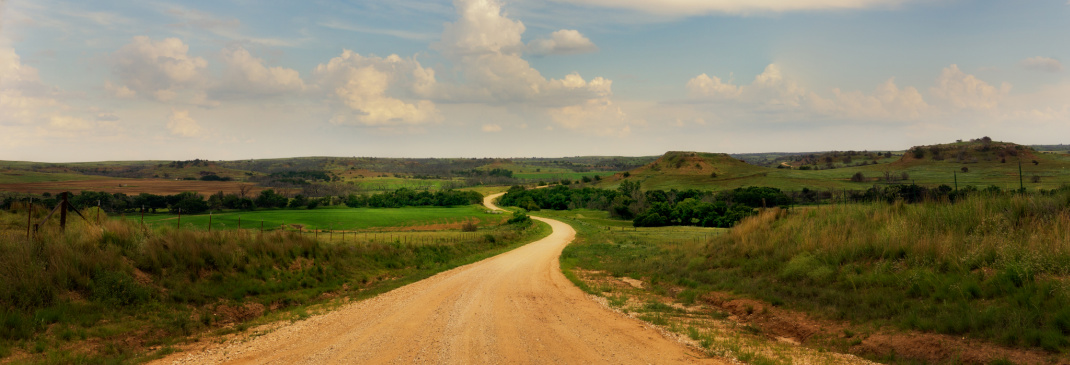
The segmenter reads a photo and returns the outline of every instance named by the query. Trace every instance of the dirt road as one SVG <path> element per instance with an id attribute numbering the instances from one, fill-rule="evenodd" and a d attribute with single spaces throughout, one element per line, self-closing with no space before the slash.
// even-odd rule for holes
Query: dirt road
<path id="1" fill-rule="evenodd" d="M 538 363 L 577 364 L 604 363 L 623 364 L 722 363 L 665 337 L 641 321 L 611 311 L 589 299 L 560 273 L 558 258 L 562 250 L 575 236 L 575 231 L 566 224 L 552 219 L 534 218 L 550 224 L 554 232 L 544 239 L 483 261 L 451 270 L 367 300 L 353 303 L 334 311 L 281 327 L 263 336 L 246 341 L 211 346 L 205 349 L 173 355 L 158 363 L 351 363 L 515 364 Z M 487 197 L 485 205 L 497 209 L 490 201 L 499 195 Z"/>

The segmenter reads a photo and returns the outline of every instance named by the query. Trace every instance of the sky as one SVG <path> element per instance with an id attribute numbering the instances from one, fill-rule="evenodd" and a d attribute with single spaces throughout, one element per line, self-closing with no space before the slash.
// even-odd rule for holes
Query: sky
<path id="1" fill-rule="evenodd" d="M 118 1 L 0 0 L 0 160 L 59 162 L 114 160 L 238 159 L 313 156 L 442 157 L 550 157 L 592 155 L 656 155 L 672 150 L 737 153 L 843 150 L 893 150 L 983 136 L 1025 144 L 1070 143 L 1070 79 L 1062 62 L 1070 58 L 1070 4 L 1065 0 L 546 0 L 182 1 Z"/>

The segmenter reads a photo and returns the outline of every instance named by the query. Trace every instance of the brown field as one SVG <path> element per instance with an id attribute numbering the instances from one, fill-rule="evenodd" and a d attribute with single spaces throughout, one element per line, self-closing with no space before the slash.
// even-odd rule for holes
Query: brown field
<path id="1" fill-rule="evenodd" d="M 50 182 L 16 183 L 0 184 L 0 191 L 28 193 L 51 193 L 89 191 L 95 191 L 133 195 L 144 193 L 163 195 L 171 195 L 188 191 L 193 191 L 207 196 L 222 191 L 226 193 L 238 193 L 241 185 L 250 183 L 231 181 L 193 181 L 162 179 L 96 179 L 90 180 Z M 262 188 L 254 185 L 249 193 L 254 194 L 258 193 Z"/>

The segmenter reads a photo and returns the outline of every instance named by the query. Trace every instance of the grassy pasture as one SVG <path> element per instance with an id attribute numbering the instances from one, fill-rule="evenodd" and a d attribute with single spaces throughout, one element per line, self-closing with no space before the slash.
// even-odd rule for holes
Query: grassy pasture
<path id="1" fill-rule="evenodd" d="M 710 292 L 730 292 L 825 319 L 850 323 L 852 336 L 825 339 L 817 346 L 848 349 L 877 331 L 916 331 L 974 339 L 978 345 L 1044 352 L 1056 359 L 1070 347 L 1070 288 L 1065 281 L 1070 272 L 1070 192 L 1064 191 L 1051 195 L 975 195 L 954 204 L 944 202 L 852 204 L 810 207 L 791 211 L 771 209 L 728 230 L 715 230 L 708 235 L 684 230 L 677 232 L 631 231 L 598 212 L 537 212 L 561 218 L 578 229 L 577 242 L 567 247 L 561 257 L 562 268 L 602 271 L 617 277 L 642 279 L 653 286 L 653 291 L 687 304 Z"/>
<path id="2" fill-rule="evenodd" d="M 549 227 L 539 222 L 527 227 L 512 225 L 487 225 L 474 232 L 393 232 L 378 235 L 389 239 L 359 240 L 355 233 L 343 242 L 337 231 L 334 235 L 276 231 L 260 234 L 254 230 L 178 230 L 165 226 L 143 230 L 134 219 L 103 219 L 100 225 L 72 218 L 66 232 L 60 232 L 51 221 L 32 242 L 24 237 L 25 211 L 0 212 L 0 356 L 5 361 L 33 363 L 137 363 L 174 352 L 174 345 L 202 337 L 244 330 L 262 322 L 305 318 L 309 313 L 356 299 L 365 298 L 516 247 L 549 234 Z M 458 211 L 473 211 L 473 207 L 454 208 Z M 34 220 L 44 217 L 40 208 Z"/>
<path id="3" fill-rule="evenodd" d="M 466 221 L 475 221 L 479 225 L 495 224 L 506 218 L 505 215 L 488 213 L 485 207 L 473 205 L 461 207 L 416 207 L 394 208 L 369 208 L 327 207 L 310 210 L 304 209 L 290 209 L 243 211 L 230 211 L 222 213 L 212 213 L 211 218 L 213 230 L 237 229 L 240 217 L 243 229 L 259 229 L 262 221 L 265 230 L 285 229 L 296 230 L 295 225 L 300 225 L 302 230 L 344 230 L 353 231 L 376 230 L 403 230 L 414 229 L 433 230 L 457 225 Z M 144 216 L 146 225 L 157 227 L 174 227 L 180 222 L 176 214 L 153 214 Z M 209 214 L 182 215 L 181 226 L 185 229 L 208 230 Z M 134 214 L 125 218 L 136 223 L 140 218 Z"/>

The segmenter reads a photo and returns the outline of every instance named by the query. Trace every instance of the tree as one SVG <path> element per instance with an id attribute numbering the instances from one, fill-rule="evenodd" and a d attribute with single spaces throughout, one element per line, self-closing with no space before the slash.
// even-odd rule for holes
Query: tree
<path id="1" fill-rule="evenodd" d="M 625 179 L 618 188 L 618 190 L 623 196 L 635 198 L 640 190 L 640 183 L 626 180 Z"/>
<path id="2" fill-rule="evenodd" d="M 867 180 L 863 173 L 861 172 L 856 172 L 850 179 L 850 181 L 855 182 L 863 182 Z"/>
<path id="3" fill-rule="evenodd" d="M 240 184 L 238 187 L 238 196 L 244 200 L 251 191 L 254 185 L 250 184 Z"/>
<path id="4" fill-rule="evenodd" d="M 260 192 L 260 193 L 255 202 L 257 207 L 266 208 L 279 208 L 287 206 L 288 200 L 286 197 L 276 193 L 273 189 L 268 189 Z"/>

